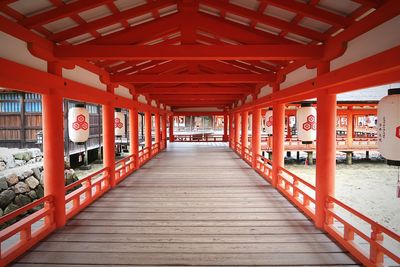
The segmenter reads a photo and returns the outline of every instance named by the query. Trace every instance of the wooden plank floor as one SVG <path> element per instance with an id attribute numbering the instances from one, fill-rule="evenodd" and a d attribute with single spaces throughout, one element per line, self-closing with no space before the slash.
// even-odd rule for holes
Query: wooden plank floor
<path id="1" fill-rule="evenodd" d="M 358 264 L 324 234 L 315 228 L 310 221 L 257 174 L 223 143 L 177 143 L 169 146 L 167 152 L 163 152 L 69 222 L 65 228 L 57 231 L 21 258 L 14 266 L 104 266 L 115 265 L 138 266 L 291 266 L 297 265 L 320 266 L 354 266 Z"/>

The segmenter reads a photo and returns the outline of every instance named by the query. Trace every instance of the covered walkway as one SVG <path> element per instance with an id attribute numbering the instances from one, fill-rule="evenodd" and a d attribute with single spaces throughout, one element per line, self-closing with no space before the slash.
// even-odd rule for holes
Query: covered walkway
<path id="1" fill-rule="evenodd" d="M 121 182 L 115 189 L 108 192 L 68 222 L 66 227 L 56 231 L 18 261 L 15 266 L 28 266 L 32 264 L 49 265 L 132 265 L 136 266 L 147 265 L 180 265 L 225 266 L 312 265 L 316 266 L 335 265 L 357 265 L 351 257 L 313 225 L 314 224 L 262 178 L 224 143 L 174 143 L 148 163 Z"/>

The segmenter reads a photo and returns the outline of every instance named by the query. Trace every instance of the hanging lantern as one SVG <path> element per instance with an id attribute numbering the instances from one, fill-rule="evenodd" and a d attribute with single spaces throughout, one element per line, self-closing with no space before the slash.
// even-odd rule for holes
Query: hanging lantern
<path id="1" fill-rule="evenodd" d="M 273 133 L 273 112 L 271 108 L 267 110 L 265 116 L 265 121 L 266 131 L 267 135 L 271 136 Z"/>
<path id="2" fill-rule="evenodd" d="M 381 99 L 378 105 L 378 148 L 383 157 L 387 159 L 387 164 L 392 165 L 400 166 L 400 99 L 400 88 L 398 89 L 390 89 L 387 96 Z"/>
<path id="3" fill-rule="evenodd" d="M 297 127 L 298 135 L 298 139 L 302 141 L 303 144 L 312 144 L 313 142 L 316 138 L 316 126 L 317 120 L 316 122 L 317 116 L 316 109 L 310 105 L 312 104 L 310 103 L 302 103 L 300 108 L 297 110 L 296 115 Z"/>
<path id="4" fill-rule="evenodd" d="M 75 107 L 70 108 L 68 112 L 68 125 L 69 139 L 73 142 L 80 144 L 84 143 L 88 140 L 89 136 L 89 114 L 84 104 L 76 104 Z"/>
<path id="5" fill-rule="evenodd" d="M 125 134 L 125 117 L 123 113 L 122 114 L 121 109 L 116 109 L 115 114 L 115 136 L 124 136 Z"/>

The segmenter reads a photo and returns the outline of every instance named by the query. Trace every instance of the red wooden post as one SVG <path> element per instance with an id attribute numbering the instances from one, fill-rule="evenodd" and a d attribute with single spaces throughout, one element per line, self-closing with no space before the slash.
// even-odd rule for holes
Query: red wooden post
<path id="1" fill-rule="evenodd" d="M 228 115 L 226 111 L 225 110 L 224 117 L 224 128 L 223 141 L 226 142 L 228 141 Z"/>
<path id="2" fill-rule="evenodd" d="M 233 148 L 232 147 L 232 146 L 234 138 L 234 133 L 233 126 L 234 128 L 233 122 L 234 124 L 233 119 L 233 113 L 229 113 L 229 147 Z"/>
<path id="3" fill-rule="evenodd" d="M 150 110 L 146 110 L 148 111 L 145 111 L 145 147 L 149 149 L 149 155 L 151 156 L 152 137 L 152 129 L 151 125 L 152 121 L 152 114 Z"/>
<path id="4" fill-rule="evenodd" d="M 253 168 L 256 168 L 257 161 L 258 155 L 261 155 L 261 109 L 254 109 L 252 112 L 252 164 Z"/>
<path id="5" fill-rule="evenodd" d="M 165 113 L 162 117 L 162 142 L 165 150 L 166 147 L 167 149 L 167 116 Z"/>
<path id="6" fill-rule="evenodd" d="M 109 168 L 110 184 L 111 187 L 115 187 L 116 183 L 115 178 L 115 128 L 115 113 L 113 105 L 110 102 L 102 106 L 104 107 L 102 108 L 103 112 L 103 149 L 104 167 Z M 114 92 L 115 85 L 111 84 L 107 84 L 107 92 Z"/>
<path id="7" fill-rule="evenodd" d="M 242 154 L 241 152 L 243 159 L 245 155 L 245 148 L 249 147 L 248 146 L 248 113 L 249 112 L 246 111 L 242 112 L 242 116 L 241 131 L 241 136 L 242 150 Z"/>
<path id="8" fill-rule="evenodd" d="M 272 149 L 272 184 L 275 188 L 277 186 L 278 180 L 279 169 L 284 166 L 284 134 L 285 122 L 284 118 L 285 112 L 285 104 L 275 103 L 273 105 L 273 137 L 272 144 L 273 142 Z M 279 91 L 279 84 L 275 84 L 272 91 L 276 92 Z"/>
<path id="9" fill-rule="evenodd" d="M 138 111 L 136 108 L 130 108 L 129 110 L 130 136 L 130 153 L 134 155 L 134 165 L 136 170 L 139 167 L 138 160 Z"/>
<path id="10" fill-rule="evenodd" d="M 169 140 L 170 142 L 174 142 L 174 117 L 175 116 L 171 115 L 169 117 Z"/>
<path id="11" fill-rule="evenodd" d="M 351 111 L 353 108 L 349 106 L 348 108 L 350 112 L 347 113 L 347 128 L 346 141 L 347 147 L 352 147 L 353 143 L 353 133 L 354 129 L 353 126 L 354 120 L 354 116 L 352 112 Z"/>
<path id="12" fill-rule="evenodd" d="M 42 98 L 43 108 L 43 145 L 45 178 L 44 181 L 44 191 L 46 196 L 51 195 L 54 197 L 54 205 L 55 209 L 54 218 L 57 227 L 63 227 L 66 222 L 65 199 L 64 163 L 64 129 L 63 125 L 64 121 L 63 116 L 63 97 L 55 90 L 50 90 L 49 94 L 44 94 Z M 62 77 L 62 70 L 61 66 L 54 62 L 48 62 L 48 72 Z"/>
<path id="13" fill-rule="evenodd" d="M 336 157 L 336 95 L 325 92 L 321 92 L 317 99 L 317 144 L 316 151 L 317 155 L 316 170 L 316 214 L 315 225 L 319 228 L 323 228 L 326 216 L 325 211 L 327 196 L 331 196 L 334 197 L 335 187 Z M 329 71 L 329 64 L 328 63 L 318 66 L 318 75 L 325 73 Z"/>
<path id="14" fill-rule="evenodd" d="M 240 113 L 238 112 L 236 113 L 235 114 L 235 143 L 234 145 L 236 151 L 236 144 L 240 142 Z"/>
<path id="15" fill-rule="evenodd" d="M 155 113 L 155 143 L 158 143 L 159 147 L 161 147 L 161 143 L 160 132 L 161 128 L 160 130 L 160 115 L 159 113 Z"/>

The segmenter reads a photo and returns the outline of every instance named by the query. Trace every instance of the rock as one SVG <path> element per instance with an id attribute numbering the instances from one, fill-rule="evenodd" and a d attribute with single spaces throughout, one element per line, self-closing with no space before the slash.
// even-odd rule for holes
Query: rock
<path id="1" fill-rule="evenodd" d="M 18 176 L 14 173 L 9 175 L 8 175 L 6 179 L 7 182 L 9 186 L 11 186 L 16 184 L 20 181 L 19 180 Z"/>
<path id="2" fill-rule="evenodd" d="M 6 177 L 2 176 L 1 178 L 0 176 L 0 190 L 3 190 L 8 189 L 8 185 Z"/>
<path id="3" fill-rule="evenodd" d="M 3 209 L 0 209 L 0 217 L 3 216 L 4 212 Z"/>
<path id="4" fill-rule="evenodd" d="M 40 184 L 35 190 L 36 193 L 38 198 L 42 198 L 44 195 L 44 190 L 42 186 Z"/>
<path id="5" fill-rule="evenodd" d="M 25 178 L 29 177 L 33 175 L 33 170 L 27 170 L 23 172 L 22 176 L 26 177 Z"/>
<path id="6" fill-rule="evenodd" d="M 15 193 L 11 190 L 6 190 L 0 193 L 0 208 L 4 209 L 6 207 L 12 202 L 15 197 Z"/>
<path id="7" fill-rule="evenodd" d="M 23 182 L 19 182 L 15 185 L 14 192 L 18 194 L 25 193 L 30 191 L 29 186 Z"/>
<path id="8" fill-rule="evenodd" d="M 19 152 L 18 152 L 13 155 L 15 160 L 19 160 L 28 161 L 31 159 L 32 159 L 32 153 L 31 153 L 28 151 L 21 151 Z"/>
<path id="9" fill-rule="evenodd" d="M 26 162 L 23 160 L 15 160 L 14 163 L 15 161 L 14 167 L 21 166 L 25 165 Z"/>
<path id="10" fill-rule="evenodd" d="M 31 198 L 25 195 L 21 194 L 19 195 L 17 195 L 14 200 L 15 204 L 19 206 L 20 207 L 22 207 L 32 202 Z"/>
<path id="11" fill-rule="evenodd" d="M 44 178 L 44 172 L 42 172 L 39 180 L 40 184 L 40 185 L 44 186 L 44 180 L 45 176 Z"/>
<path id="12" fill-rule="evenodd" d="M 33 168 L 32 171 L 33 171 L 33 175 L 36 179 L 40 180 L 41 176 L 41 172 L 39 168 Z"/>
<path id="13" fill-rule="evenodd" d="M 20 207 L 16 205 L 17 204 L 12 203 L 10 204 L 6 207 L 4 211 L 4 215 L 5 215 L 14 211 L 18 209 Z"/>
<path id="14" fill-rule="evenodd" d="M 32 190 L 26 194 L 33 200 L 37 199 L 37 195 L 36 191 Z"/>
<path id="15" fill-rule="evenodd" d="M 31 176 L 29 177 L 25 180 L 25 184 L 26 184 L 30 187 L 28 188 L 35 189 L 39 184 L 39 182 L 35 177 Z"/>
<path id="16" fill-rule="evenodd" d="M 0 161 L 0 171 L 2 171 L 6 169 L 6 163 L 4 161 Z"/>
<path id="17" fill-rule="evenodd" d="M 29 151 L 32 157 L 36 158 L 38 157 L 42 157 L 42 153 L 40 149 L 38 148 L 33 148 L 29 149 Z"/>
<path id="18" fill-rule="evenodd" d="M 65 181 L 65 185 L 68 185 L 78 180 L 77 176 L 76 175 L 74 170 L 72 169 L 68 169 L 70 170 L 66 170 L 64 171 Z"/>

